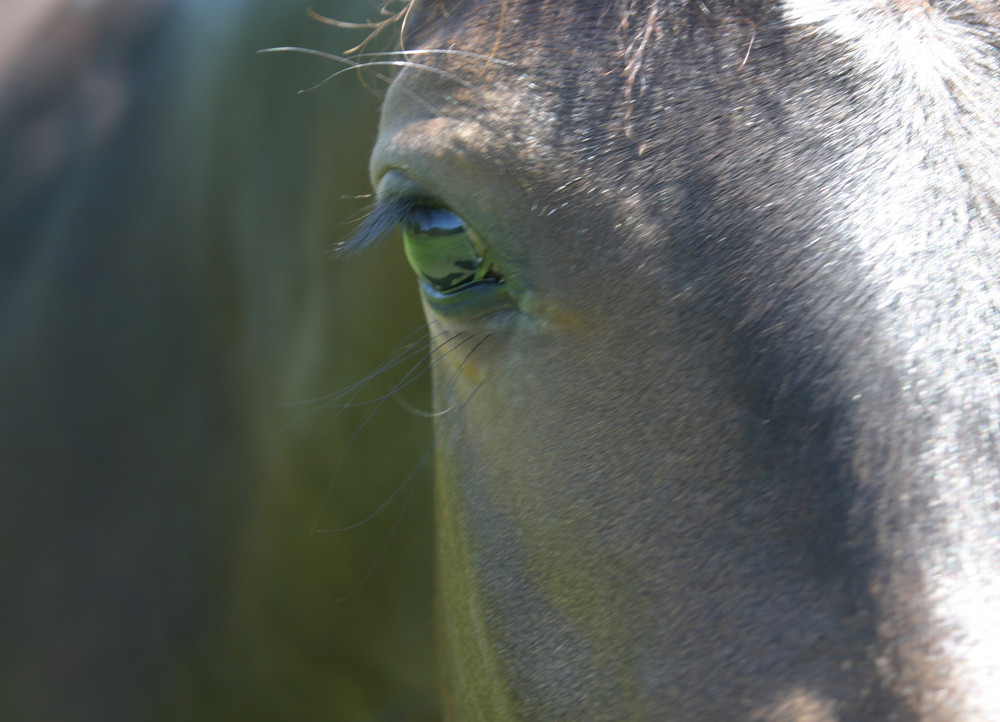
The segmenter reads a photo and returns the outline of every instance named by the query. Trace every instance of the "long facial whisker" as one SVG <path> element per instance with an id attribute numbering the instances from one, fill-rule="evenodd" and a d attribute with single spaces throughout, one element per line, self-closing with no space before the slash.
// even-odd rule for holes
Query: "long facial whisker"
<path id="1" fill-rule="evenodd" d="M 464 336 L 463 340 L 456 344 L 449 352 L 460 347 L 473 337 L 460 333 L 450 337 L 429 352 L 425 352 L 423 356 L 418 363 L 414 365 L 393 389 L 382 395 L 360 401 L 354 401 L 353 398 L 343 404 L 337 404 L 337 408 L 344 409 L 350 407 L 359 407 L 381 402 L 396 397 L 398 393 L 414 383 L 430 370 L 441 358 L 434 356 L 434 352 L 441 349 L 447 344 L 459 337 Z M 412 357 L 416 352 L 407 355 Z"/>
<path id="2" fill-rule="evenodd" d="M 313 49 L 293 46 L 282 46 L 259 50 L 258 53 L 286 52 L 310 55 L 341 63 L 348 66 L 331 74 L 313 86 L 300 90 L 299 93 L 312 92 L 341 75 L 358 69 L 372 67 L 407 67 L 421 69 L 439 74 L 469 89 L 475 89 L 474 85 L 452 73 L 437 67 L 406 60 L 369 60 L 362 63 L 343 56 Z"/>
<path id="3" fill-rule="evenodd" d="M 433 419 L 444 415 L 452 411 L 453 403 L 447 408 L 436 411 L 425 411 L 417 408 L 410 404 L 396 391 L 391 394 L 395 402 L 407 412 L 419 417 Z M 472 355 L 490 335 L 486 335 L 470 350 L 456 368 L 447 386 L 446 398 L 451 398 L 451 392 L 462 368 Z M 430 362 L 428 369 L 443 359 L 445 355 L 441 355 Z M 460 344 L 444 353 L 450 353 L 458 348 Z M 467 336 L 465 341 L 471 340 L 473 336 Z"/>
<path id="4" fill-rule="evenodd" d="M 411 485 L 403 504 L 383 542 L 357 585 L 347 594 L 334 600 L 334 603 L 341 603 L 351 598 L 361 591 L 370 579 L 395 536 L 397 532 L 413 498 L 417 485 Z"/>
<path id="5" fill-rule="evenodd" d="M 469 360 L 478 348 L 489 339 L 490 334 L 486 334 L 472 348 L 458 365 L 455 370 L 445 389 L 444 397 L 448 402 L 448 406 L 444 409 L 434 413 L 437 416 L 442 416 L 453 411 L 455 407 L 453 392 L 462 368 Z M 461 405 L 463 409 L 468 400 Z M 478 390 L 479 386 L 475 388 Z"/>
<path id="6" fill-rule="evenodd" d="M 408 358 L 423 350 L 423 344 L 432 336 L 424 324 L 406 336 L 386 357 L 374 370 L 358 381 L 332 392 L 311 398 L 267 405 L 267 408 L 282 408 L 323 403 L 342 397 L 355 391 L 383 373 L 397 366 Z M 420 337 L 412 340 L 414 336 L 421 333 Z"/>
<path id="7" fill-rule="evenodd" d="M 407 401 L 399 394 L 394 394 L 393 399 L 403 410 L 411 415 L 421 418 L 432 419 L 440 416 L 442 412 L 426 411 L 418 408 Z"/>
<path id="8" fill-rule="evenodd" d="M 414 496 L 417 486 L 412 481 L 429 460 L 434 449 L 435 442 L 433 440 L 421 458 L 387 499 L 365 518 L 351 525 L 329 530 L 314 530 L 314 533 L 337 533 L 356 529 L 368 523 L 387 509 L 396 498 L 409 486 L 409 491 L 385 539 L 356 586 L 348 593 L 333 602 L 338 603 L 344 602 L 358 594 L 370 580 L 399 529 Z M 482 380 L 469 394 L 457 409 L 455 419 L 459 418 L 460 413 L 470 403 L 484 383 Z M 488 333 L 468 353 L 456 369 L 456 374 L 476 350 L 490 337 Z"/>
<path id="9" fill-rule="evenodd" d="M 390 391 L 383 395 L 370 400 L 351 404 L 355 406 L 367 405 L 371 403 L 379 403 L 380 405 L 400 391 L 411 385 L 431 368 L 446 354 L 460 347 L 469 341 L 472 337 L 460 332 L 449 337 L 426 353 L 423 358 L 408 371 L 396 384 Z M 463 339 L 453 347 L 444 352 L 439 356 L 434 356 L 448 344 L 459 338 Z"/>
<path id="10" fill-rule="evenodd" d="M 379 376 L 397 367 L 416 356 L 422 357 L 414 367 L 418 367 L 424 360 L 426 356 L 426 347 L 425 342 L 435 337 L 427 333 L 423 338 L 407 345 L 400 354 L 381 365 L 361 380 L 330 396 L 323 400 L 323 404 L 313 411 L 333 408 L 344 409 L 376 402 L 384 397 L 380 397 L 360 402 L 356 401 L 358 395 L 365 386 Z M 341 404 L 340 399 L 348 399 Z"/>
<path id="11" fill-rule="evenodd" d="M 335 410 L 339 413 L 349 408 L 361 407 L 376 403 L 392 393 L 371 399 L 362 401 L 356 401 L 356 397 L 371 380 L 375 378 L 375 374 L 332 394 L 313 401 L 322 403 L 300 414 L 281 428 L 280 433 L 286 433 L 290 429 L 317 414 L 324 411 Z M 380 373 L 384 373 L 392 368 L 417 355 L 422 356 L 412 368 L 418 368 L 423 364 L 426 358 L 426 353 L 421 342 L 416 342 L 412 348 L 399 358 L 397 362 L 383 369 Z M 411 379 L 404 387 L 413 381 Z"/>
<path id="12" fill-rule="evenodd" d="M 328 533 L 339 533 L 354 530 L 363 526 L 370 522 L 388 508 L 416 476 L 429 460 L 434 449 L 434 442 L 431 442 L 422 457 L 414 466 L 404 479 L 382 504 L 361 520 L 352 524 L 332 529 L 319 529 L 314 532 L 319 534 Z M 457 410 L 461 412 L 472 399 L 484 382 L 480 382 Z"/>
<path id="13" fill-rule="evenodd" d="M 427 55 L 437 55 L 456 56 L 473 59 L 483 60 L 507 67 L 517 67 L 516 63 L 485 54 L 455 49 L 417 49 L 413 50 L 383 51 L 354 54 L 352 58 L 402 57 L 407 58 L 412 56 Z"/>
<path id="14" fill-rule="evenodd" d="M 347 51 L 348 54 L 362 50 L 386 29 L 398 23 L 400 27 L 400 46 L 405 35 L 405 29 L 414 2 L 407 1 L 404 8 L 396 12 L 390 11 L 386 2 L 379 11 L 385 19 L 378 21 L 367 21 L 363 23 L 356 23 L 341 21 L 320 14 L 311 7 L 307 7 L 307 13 L 311 19 L 335 27 L 343 29 L 364 29 L 372 31 L 360 45 Z"/>
<path id="15" fill-rule="evenodd" d="M 343 21 L 322 15 L 315 11 L 311 6 L 306 8 L 306 12 L 309 17 L 315 21 L 335 27 L 339 29 L 358 30 L 376 30 L 381 28 L 388 21 L 384 19 L 376 21 L 356 22 Z"/>
<path id="16" fill-rule="evenodd" d="M 343 404 L 333 403 L 328 403 L 313 411 L 336 406 L 341 409 L 368 405 L 385 401 L 395 393 L 410 385 L 433 365 L 433 359 L 426 367 L 421 368 L 428 359 L 432 359 L 434 353 L 465 334 L 458 333 L 450 336 L 429 351 L 421 347 L 420 342 L 409 345 L 405 354 L 369 375 L 360 384 L 353 384 L 354 393 Z M 389 392 L 380 396 L 360 402 L 355 401 L 363 385 L 377 376 L 397 366 L 416 355 L 421 355 L 421 359 L 408 370 Z M 445 334 L 443 330 L 441 333 L 427 334 L 424 339 L 433 340 Z M 470 337 L 466 337 L 456 345 L 456 349 L 468 341 Z"/>
<path id="17" fill-rule="evenodd" d="M 388 362 L 382 364 L 356 383 L 350 385 L 335 394 L 315 399 L 323 404 L 319 409 L 325 409 L 334 406 L 341 408 L 347 408 L 351 406 L 358 405 L 355 401 L 358 395 L 371 381 L 385 373 L 394 369 L 416 356 L 423 356 L 426 352 L 426 342 L 432 339 L 428 333 L 422 338 L 408 344 L 393 358 Z M 339 399 L 348 398 L 343 404 L 339 403 Z"/>
<path id="18" fill-rule="evenodd" d="M 338 533 L 353 530 L 361 527 L 370 522 L 385 510 L 399 495 L 428 461 L 433 451 L 434 446 L 433 441 L 428 447 L 424 454 L 403 480 L 384 502 L 383 502 L 372 512 L 360 521 L 345 526 L 329 529 L 318 529 L 314 533 Z"/>
<path id="19" fill-rule="evenodd" d="M 301 414 L 281 429 L 281 433 L 322 411 L 335 409 L 339 412 L 351 408 L 365 406 L 380 402 L 399 390 L 415 382 L 427 371 L 426 367 L 413 377 L 413 372 L 420 367 L 428 358 L 424 342 L 443 334 L 439 333 L 432 335 L 428 333 L 422 338 L 403 346 L 396 346 L 403 351 L 395 356 L 391 356 L 374 371 L 359 381 L 330 394 L 306 401 L 283 404 L 287 406 L 309 403 L 320 404 Z M 366 385 L 380 375 L 398 366 L 417 355 L 422 357 L 407 373 L 402 381 L 397 383 L 393 390 L 383 395 L 361 401 L 355 400 Z M 445 341 L 446 343 L 458 337 L 457 335 Z"/>
<path id="20" fill-rule="evenodd" d="M 472 400 L 476 394 L 486 381 L 480 381 L 461 404 L 456 408 L 454 408 L 454 415 L 451 420 L 452 424 L 460 417 L 461 413 Z M 442 424 L 447 424 L 449 420 L 445 420 Z"/>
<path id="21" fill-rule="evenodd" d="M 299 93 L 305 93 L 314 91 L 336 78 L 353 70 L 372 67 L 388 67 L 411 68 L 424 70 L 441 75 L 468 89 L 475 89 L 475 85 L 446 70 L 433 66 L 405 60 L 386 60 L 382 61 L 372 60 L 361 63 L 353 63 L 344 57 L 343 62 L 348 63 L 351 67 L 344 68 L 331 74 L 313 86 L 300 90 Z"/>
<path id="22" fill-rule="evenodd" d="M 383 398 L 361 423 L 348 440 L 336 464 L 322 504 L 320 510 L 320 516 L 328 508 L 334 486 L 340 474 L 341 469 L 348 453 L 359 436 L 386 402 L 392 392 Z M 416 365 L 395 387 L 393 391 L 397 390 L 402 387 L 416 368 Z M 463 334 L 457 334 L 442 342 L 439 348 Z M 319 523 L 319 517 L 316 518 L 311 533 L 315 533 L 317 527 Z"/>

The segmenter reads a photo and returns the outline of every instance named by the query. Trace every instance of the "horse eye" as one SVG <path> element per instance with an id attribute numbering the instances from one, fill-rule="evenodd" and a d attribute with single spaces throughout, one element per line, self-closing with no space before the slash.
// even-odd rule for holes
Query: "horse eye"
<path id="1" fill-rule="evenodd" d="M 402 232 L 405 254 L 412 268 L 434 291 L 443 294 L 455 293 L 475 284 L 485 282 L 502 283 L 503 277 L 497 264 L 483 244 L 457 215 L 444 208 L 418 208 L 410 209 L 402 224 Z"/>

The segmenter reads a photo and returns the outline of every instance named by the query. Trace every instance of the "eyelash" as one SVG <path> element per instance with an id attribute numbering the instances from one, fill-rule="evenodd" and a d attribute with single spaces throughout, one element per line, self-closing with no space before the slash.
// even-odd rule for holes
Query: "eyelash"
<path id="1" fill-rule="evenodd" d="M 364 219 L 359 227 L 350 237 L 335 248 L 335 255 L 340 256 L 354 255 L 364 251 L 385 239 L 395 227 L 405 222 L 415 209 L 434 207 L 425 200 L 406 197 L 398 197 L 377 203 Z"/>

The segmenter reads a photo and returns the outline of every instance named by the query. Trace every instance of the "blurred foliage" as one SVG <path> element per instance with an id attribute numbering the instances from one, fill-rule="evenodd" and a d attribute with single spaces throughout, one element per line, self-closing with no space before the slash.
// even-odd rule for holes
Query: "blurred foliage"
<path id="1" fill-rule="evenodd" d="M 378 101 L 386 82 L 368 69 L 299 95 L 342 65 L 296 54 L 255 54 L 261 48 L 294 45 L 341 53 L 365 36 L 311 21 L 299 0 L 124 0 L 87 3 L 17 0 L 0 8 L 10 25 L 21 5 L 52 6 L 29 33 L 0 35 L 0 502 L 0 720 L 432 720 L 439 715 L 433 637 L 430 487 L 426 471 L 417 475 L 412 502 L 401 517 L 405 492 L 369 523 L 342 533 L 310 533 L 356 523 L 386 501 L 427 450 L 431 427 L 393 402 L 339 409 L 317 400 L 362 378 L 422 322 L 412 276 L 395 242 L 349 262 L 329 263 L 328 246 L 348 235 L 367 202 L 367 154 L 376 134 Z M 323 15 L 353 21 L 378 17 L 372 2 L 312 2 Z M 384 395 L 420 355 L 365 385 L 358 400 Z M 428 405 L 425 377 L 402 394 L 410 405 Z"/>

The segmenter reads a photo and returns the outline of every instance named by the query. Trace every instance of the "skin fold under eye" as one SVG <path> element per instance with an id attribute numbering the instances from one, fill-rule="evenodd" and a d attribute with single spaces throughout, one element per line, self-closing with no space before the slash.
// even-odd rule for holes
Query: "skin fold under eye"
<path id="1" fill-rule="evenodd" d="M 409 210 L 402 222 L 402 234 L 406 256 L 412 268 L 431 289 L 441 294 L 453 294 L 475 285 L 486 283 L 503 283 L 503 275 L 497 263 L 485 246 L 457 215 L 447 209 L 439 207 L 416 207 Z"/>

